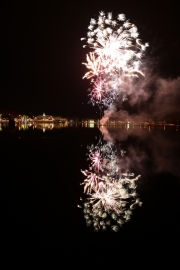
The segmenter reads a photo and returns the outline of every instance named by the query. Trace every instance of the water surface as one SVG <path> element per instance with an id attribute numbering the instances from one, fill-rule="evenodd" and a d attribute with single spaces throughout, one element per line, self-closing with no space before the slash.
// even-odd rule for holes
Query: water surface
<path id="1" fill-rule="evenodd" d="M 141 247 L 147 244 L 162 247 L 168 240 L 172 243 L 178 239 L 180 230 L 180 144 L 180 131 L 174 127 L 159 127 L 149 128 L 139 127 L 98 128 L 84 128 L 80 126 L 64 127 L 49 129 L 44 127 L 40 128 L 31 126 L 27 129 L 20 129 L 16 126 L 13 130 L 7 126 L 1 128 L 0 137 L 1 150 L 0 161 L 1 170 L 0 189 L 1 219 L 1 242 L 5 250 L 17 251 L 46 249 L 56 252 L 63 247 L 64 253 L 70 252 L 80 254 L 88 254 L 85 252 L 112 252 L 111 246 L 115 252 L 124 252 L 131 246 Z M 100 137 L 104 139 L 113 141 L 127 152 L 121 165 L 124 169 L 142 175 L 138 182 L 137 190 L 144 207 L 135 209 L 131 220 L 117 233 L 110 231 L 95 233 L 92 228 L 86 226 L 82 211 L 77 206 L 80 197 L 84 197 L 83 188 L 80 184 L 84 179 L 80 169 L 88 169 L 88 161 L 86 160 L 87 146 L 98 142 Z M 20 246 L 17 248 L 17 241 Z"/>

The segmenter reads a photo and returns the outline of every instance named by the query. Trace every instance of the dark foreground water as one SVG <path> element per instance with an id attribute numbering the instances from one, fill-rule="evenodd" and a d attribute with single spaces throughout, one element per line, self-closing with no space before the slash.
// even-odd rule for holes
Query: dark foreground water
<path id="1" fill-rule="evenodd" d="M 18 258 L 25 255 L 33 260 L 35 253 L 45 257 L 45 254 L 57 254 L 60 260 L 75 258 L 80 261 L 86 259 L 85 265 L 94 264 L 93 260 L 98 258 L 104 262 L 109 258 L 116 260 L 124 260 L 136 254 L 138 259 L 146 254 L 151 261 L 155 255 L 160 256 L 162 250 L 169 252 L 175 250 L 180 238 L 180 131 L 175 127 L 165 127 L 147 128 L 139 127 L 102 129 L 94 128 L 68 127 L 50 130 L 35 129 L 31 127 L 27 130 L 10 129 L 9 127 L 3 127 L 0 133 L 0 209 L 1 222 L 0 241 L 3 252 L 2 256 L 6 255 L 10 258 L 13 254 Z M 137 191 L 144 207 L 137 207 L 133 212 L 132 218 L 116 233 L 110 230 L 96 233 L 92 227 L 86 227 L 82 209 L 77 208 L 79 198 L 83 196 L 83 187 L 79 184 L 85 179 L 79 169 L 88 169 L 88 163 L 86 159 L 87 145 L 96 144 L 103 133 L 104 139 L 119 143 L 120 147 L 126 151 L 123 168 L 142 176 L 138 181 Z"/>

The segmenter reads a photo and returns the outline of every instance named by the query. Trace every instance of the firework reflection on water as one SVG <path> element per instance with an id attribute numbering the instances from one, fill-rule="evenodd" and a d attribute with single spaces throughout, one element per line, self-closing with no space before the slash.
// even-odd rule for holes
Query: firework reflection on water
<path id="1" fill-rule="evenodd" d="M 84 192 L 86 195 L 85 201 L 77 207 L 83 208 L 84 216 L 87 226 L 93 226 L 95 231 L 103 230 L 104 231 L 109 228 L 116 232 L 122 227 L 124 223 L 130 220 L 136 206 L 142 206 L 142 202 L 140 200 L 136 191 L 136 183 L 140 176 L 140 175 L 135 177 L 133 173 L 125 172 L 127 173 L 122 172 L 119 163 L 125 154 L 126 153 L 112 142 L 100 140 L 98 144 L 88 147 L 88 161 L 90 162 L 88 170 L 81 170 L 85 177 L 85 179 L 81 185 L 84 185 Z"/>

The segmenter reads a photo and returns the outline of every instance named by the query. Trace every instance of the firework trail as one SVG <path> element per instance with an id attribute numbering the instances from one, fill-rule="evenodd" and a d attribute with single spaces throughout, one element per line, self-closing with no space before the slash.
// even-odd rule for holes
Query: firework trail
<path id="1" fill-rule="evenodd" d="M 140 176 L 134 177 L 134 173 L 121 173 L 121 168 L 119 167 L 120 159 L 124 157 L 125 151 L 117 149 L 113 142 L 107 142 L 103 144 L 101 140 L 97 146 L 93 145 L 89 147 L 88 159 L 90 162 L 89 170 L 83 170 L 81 171 L 86 177 L 82 184 L 84 187 L 84 193 L 88 196 L 83 205 L 84 218 L 85 218 L 87 226 L 93 225 L 95 231 L 106 230 L 109 226 L 116 233 L 123 224 L 131 219 L 132 211 L 137 205 L 141 206 L 142 204 L 136 192 L 136 182 Z"/>
<path id="2" fill-rule="evenodd" d="M 106 15 L 103 11 L 101 11 L 97 20 L 91 18 L 87 34 L 87 38 L 80 39 L 88 42 L 83 47 L 89 46 L 92 51 L 86 55 L 87 62 L 83 63 L 89 71 L 82 77 L 89 79 L 92 85 L 89 96 L 92 104 L 97 104 L 101 107 L 104 107 L 109 109 L 116 104 L 116 102 L 124 101 L 127 97 L 121 92 L 121 85 L 124 78 L 128 76 L 133 77 L 138 77 L 138 75 L 144 75 L 140 68 L 141 64 L 141 59 L 148 44 L 149 43 L 142 44 L 141 40 L 138 37 L 139 35 L 137 27 L 129 22 L 126 18 L 124 14 L 119 14 L 115 21 L 110 12 Z"/>

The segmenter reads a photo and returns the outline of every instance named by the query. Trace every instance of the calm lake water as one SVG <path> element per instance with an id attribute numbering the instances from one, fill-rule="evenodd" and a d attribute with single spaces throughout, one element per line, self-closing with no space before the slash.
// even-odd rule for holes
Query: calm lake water
<path id="1" fill-rule="evenodd" d="M 62 127 L 47 129 L 43 127 L 31 127 L 27 129 L 11 128 L 7 127 L 1 127 L 0 138 L 1 151 L 0 158 L 1 173 L 0 182 L 1 228 L 1 244 L 4 250 L 10 254 L 43 250 L 65 254 L 76 254 L 78 258 L 82 256 L 94 256 L 98 254 L 124 254 L 130 252 L 142 253 L 150 250 L 150 246 L 161 248 L 170 241 L 171 245 L 167 246 L 172 248 L 179 237 L 180 229 L 180 131 L 175 127 L 156 127 L 152 128 L 136 127 L 103 128 Z M 110 230 L 103 232 L 94 232 L 92 227 L 87 227 L 82 210 L 77 207 L 80 197 L 86 197 L 83 193 L 83 187 L 79 184 L 83 182 L 84 177 L 80 170 L 88 169 L 89 165 L 87 158 L 87 145 L 96 145 L 100 138 L 112 141 L 126 152 L 120 167 L 125 171 L 129 171 L 141 176 L 137 183 L 137 191 L 144 207 L 137 207 L 133 212 L 132 218 L 116 233 Z"/>

